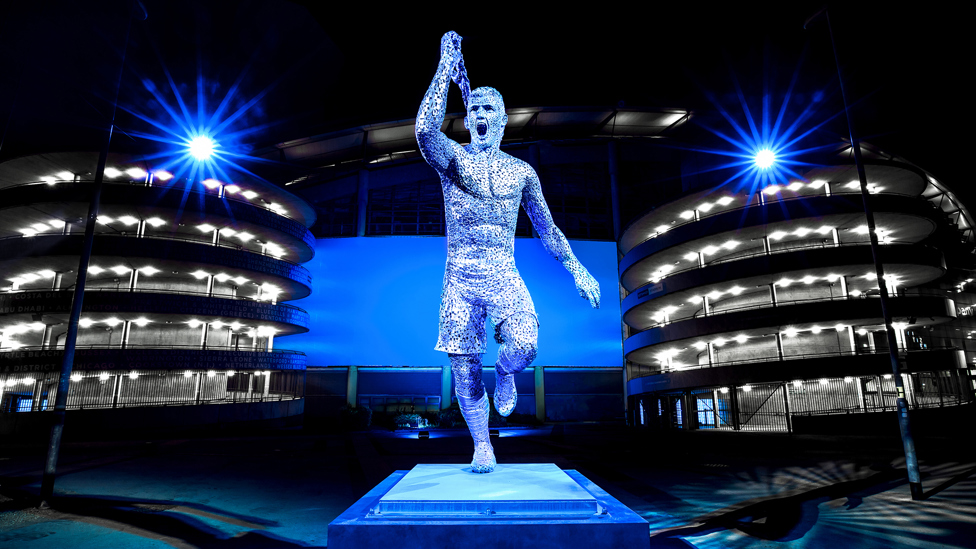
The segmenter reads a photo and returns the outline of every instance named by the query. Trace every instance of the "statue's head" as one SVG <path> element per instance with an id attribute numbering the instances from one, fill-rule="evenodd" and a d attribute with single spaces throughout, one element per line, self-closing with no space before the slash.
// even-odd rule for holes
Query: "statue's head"
<path id="1" fill-rule="evenodd" d="M 501 94 L 496 89 L 489 87 L 481 87 L 472 91 L 469 97 L 467 114 L 464 120 L 464 124 L 471 134 L 471 143 L 478 149 L 482 150 L 492 146 L 497 148 L 500 144 L 508 119 Z"/>

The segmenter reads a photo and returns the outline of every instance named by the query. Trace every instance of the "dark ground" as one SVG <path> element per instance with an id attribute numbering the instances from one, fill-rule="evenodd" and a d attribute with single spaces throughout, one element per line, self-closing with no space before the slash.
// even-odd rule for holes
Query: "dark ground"
<path id="1" fill-rule="evenodd" d="M 655 435 L 617 425 L 573 424 L 504 431 L 494 445 L 501 462 L 550 462 L 582 473 L 649 521 L 653 547 L 971 547 L 976 534 L 976 457 L 965 443 L 969 435 L 919 437 L 926 501 L 910 501 L 898 438 L 802 436 L 696 432 Z M 386 430 L 337 435 L 292 429 L 210 437 L 154 438 L 64 443 L 55 498 L 51 510 L 35 510 L 44 447 L 6 441 L 0 451 L 0 547 L 79 549 L 113 547 L 242 548 L 327 547 L 327 524 L 388 474 L 421 463 L 463 463 L 470 459 L 471 441 L 464 431 L 434 431 L 435 438 L 422 440 Z"/>

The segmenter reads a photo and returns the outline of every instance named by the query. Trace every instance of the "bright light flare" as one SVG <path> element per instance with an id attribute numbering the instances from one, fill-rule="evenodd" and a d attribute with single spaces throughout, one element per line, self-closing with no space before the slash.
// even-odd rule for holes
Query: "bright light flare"
<path id="1" fill-rule="evenodd" d="M 213 155 L 215 148 L 215 142 L 207 136 L 201 136 L 203 135 L 192 138 L 187 146 L 189 152 L 196 160 L 201 161 L 207 160 Z"/>
<path id="2" fill-rule="evenodd" d="M 776 157 L 774 153 L 769 149 L 762 149 L 755 154 L 754 161 L 757 167 L 761 169 L 766 169 L 770 167 L 775 163 Z"/>

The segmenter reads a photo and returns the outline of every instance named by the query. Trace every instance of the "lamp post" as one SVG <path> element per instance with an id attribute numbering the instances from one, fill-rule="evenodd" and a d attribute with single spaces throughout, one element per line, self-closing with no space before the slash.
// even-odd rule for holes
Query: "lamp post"
<path id="1" fill-rule="evenodd" d="M 863 205 L 867 222 L 871 250 L 877 276 L 880 300 L 887 338 L 891 368 L 897 394 L 896 413 L 905 457 L 912 500 L 924 499 L 914 441 L 911 430 L 904 384 L 900 373 L 897 342 L 888 302 L 889 297 L 886 285 L 884 272 L 879 253 L 879 246 L 874 217 L 859 142 L 854 131 L 839 58 L 828 9 L 825 7 L 807 20 L 804 24 L 804 30 L 822 15 L 826 19 L 828 32 L 834 56 L 855 165 L 858 175 Z"/>
<path id="2" fill-rule="evenodd" d="M 83 306 L 84 294 L 92 249 L 94 232 L 98 213 L 106 163 L 113 133 L 119 93 L 123 73 L 132 20 L 141 10 L 141 19 L 145 20 L 147 13 L 139 0 L 132 0 L 127 21 L 126 28 L 112 109 L 107 125 L 104 143 L 99 155 L 90 202 L 81 254 L 77 271 L 77 281 L 73 293 L 60 375 L 55 400 L 52 425 L 42 479 L 40 495 L 40 508 L 49 508 L 48 500 L 53 496 L 56 468 L 64 425 L 65 413 L 75 353 L 80 315 Z"/>

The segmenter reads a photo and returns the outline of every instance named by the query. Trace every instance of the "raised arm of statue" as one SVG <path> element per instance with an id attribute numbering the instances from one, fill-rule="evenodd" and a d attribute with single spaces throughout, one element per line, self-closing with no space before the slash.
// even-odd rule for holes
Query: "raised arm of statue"
<path id="1" fill-rule="evenodd" d="M 451 82 L 452 73 L 456 70 L 461 59 L 460 42 L 462 38 L 452 31 L 445 34 L 441 40 L 440 59 L 436 73 L 423 99 L 416 118 L 415 135 L 424 159 L 439 172 L 445 171 L 454 156 L 462 147 L 446 136 L 441 130 L 445 116 L 447 95 Z"/>
<path id="2" fill-rule="evenodd" d="M 564 266 L 573 276 L 579 295 L 583 298 L 588 300 L 593 308 L 600 308 L 600 291 L 599 284 L 582 264 L 578 261 L 562 231 L 555 225 L 541 191 L 541 185 L 538 177 L 533 168 L 528 167 L 529 175 L 523 190 L 522 205 L 529 217 L 539 236 L 548 252 Z"/>

